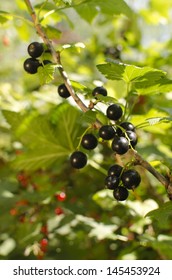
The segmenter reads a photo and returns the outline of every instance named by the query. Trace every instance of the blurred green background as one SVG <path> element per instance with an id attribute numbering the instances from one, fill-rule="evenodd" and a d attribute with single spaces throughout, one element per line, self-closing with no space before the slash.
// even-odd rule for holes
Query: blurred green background
<path id="1" fill-rule="evenodd" d="M 57 95 L 57 86 L 63 82 L 57 70 L 53 80 L 46 73 L 31 75 L 24 71 L 23 62 L 28 57 L 27 48 L 32 41 L 42 41 L 36 33 L 24 1 L 1 1 L 0 12 L 0 123 L 0 259 L 100 259 L 104 260 L 113 259 L 172 259 L 172 206 L 168 199 L 165 188 L 151 175 L 141 167 L 136 167 L 143 179 L 136 192 L 131 192 L 128 200 L 124 202 L 115 201 L 111 192 L 104 187 L 104 180 L 107 168 L 115 162 L 108 145 L 99 145 L 95 152 L 89 152 L 89 164 L 82 170 L 74 170 L 69 163 L 69 155 L 76 148 L 79 138 L 85 129 L 92 121 L 92 116 L 82 114 L 72 100 L 64 101 Z M 64 67 L 82 100 L 88 104 L 91 90 L 98 85 L 104 85 L 108 91 L 108 95 L 123 102 L 126 97 L 126 85 L 124 81 L 106 79 L 97 69 L 96 65 L 111 60 L 141 67 L 147 66 L 167 72 L 168 88 L 156 86 L 149 90 L 143 89 L 140 93 L 135 92 L 129 99 L 130 104 L 135 104 L 132 109 L 130 119 L 134 125 L 143 124 L 146 118 L 172 117 L 172 87 L 169 81 L 172 77 L 172 22 L 171 18 L 172 4 L 170 0 L 116 1 L 111 0 L 105 1 L 96 0 L 90 1 L 71 0 L 67 1 L 36 1 L 32 3 L 45 31 L 57 50 L 62 50 L 61 57 Z M 172 164 L 172 131 L 170 122 L 156 124 L 137 129 L 139 140 L 136 150 L 163 175 L 169 174 Z M 46 59 L 51 59 L 50 54 L 46 54 Z M 122 161 L 127 162 L 127 155 Z M 100 105 L 98 109 L 104 109 Z"/>

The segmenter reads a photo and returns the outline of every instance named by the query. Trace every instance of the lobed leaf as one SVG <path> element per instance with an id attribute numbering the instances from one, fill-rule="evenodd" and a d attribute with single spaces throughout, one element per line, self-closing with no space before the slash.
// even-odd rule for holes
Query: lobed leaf
<path id="1" fill-rule="evenodd" d="M 171 201 L 165 203 L 157 209 L 154 210 L 147 213 L 146 216 L 150 217 L 151 219 L 156 220 L 156 221 L 160 227 L 165 227 L 168 223 L 170 218 L 172 218 L 172 205 Z"/>

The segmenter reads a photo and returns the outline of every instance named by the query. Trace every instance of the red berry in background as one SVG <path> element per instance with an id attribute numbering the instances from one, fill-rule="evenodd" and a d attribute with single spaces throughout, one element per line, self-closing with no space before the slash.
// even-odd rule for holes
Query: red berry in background
<path id="1" fill-rule="evenodd" d="M 46 238 L 44 238 L 40 240 L 40 243 L 41 249 L 47 247 L 48 245 L 48 239 Z"/>
<path id="2" fill-rule="evenodd" d="M 19 219 L 20 223 L 24 223 L 26 220 L 26 214 L 24 213 L 20 215 L 18 219 Z"/>
<path id="3" fill-rule="evenodd" d="M 10 45 L 10 41 L 8 36 L 4 35 L 2 38 L 2 42 L 4 46 L 9 46 Z"/>
<path id="4" fill-rule="evenodd" d="M 15 208 L 11 208 L 10 211 L 10 215 L 12 216 L 16 216 L 18 212 L 19 211 Z"/>
<path id="5" fill-rule="evenodd" d="M 16 206 L 25 206 L 29 204 L 28 200 L 24 199 L 22 200 L 20 200 L 16 202 Z"/>
<path id="6" fill-rule="evenodd" d="M 18 180 L 21 185 L 21 186 L 26 187 L 27 187 L 27 186 L 29 182 L 27 176 L 26 176 L 23 174 L 18 174 L 17 177 Z"/>
<path id="7" fill-rule="evenodd" d="M 63 209 L 61 207 L 57 207 L 58 208 L 54 208 L 56 209 L 54 210 L 56 215 L 60 215 L 64 213 Z"/>
<path id="8" fill-rule="evenodd" d="M 66 194 L 63 192 L 60 193 L 55 195 L 56 199 L 59 201 L 64 201 L 66 198 Z"/>
<path id="9" fill-rule="evenodd" d="M 43 225 L 41 228 L 41 233 L 45 234 L 46 236 L 48 233 L 48 229 L 47 225 Z"/>

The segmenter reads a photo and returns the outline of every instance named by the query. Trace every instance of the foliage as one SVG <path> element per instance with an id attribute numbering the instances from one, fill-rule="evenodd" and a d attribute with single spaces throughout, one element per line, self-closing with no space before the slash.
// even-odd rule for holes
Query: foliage
<path id="1" fill-rule="evenodd" d="M 60 0 L 34 1 L 34 9 L 44 31 L 52 41 L 56 51 L 60 53 L 63 66 L 70 78 L 73 88 L 80 98 L 87 104 L 92 100 L 91 92 L 97 86 L 102 85 L 108 89 L 108 97 L 99 96 L 93 111 L 82 112 L 71 97 L 65 101 L 57 95 L 57 86 L 64 82 L 59 73 L 60 64 L 53 62 L 38 68 L 38 73 L 33 76 L 23 71 L 23 62 L 28 57 L 27 46 L 33 41 L 41 41 L 31 20 L 25 1 L 14 0 L 1 2 L 0 21 L 1 48 L 0 97 L 0 205 L 1 210 L 0 221 L 0 259 L 156 259 L 172 259 L 171 215 L 172 205 L 168 198 L 165 187 L 153 176 L 141 166 L 135 166 L 142 178 L 141 185 L 129 195 L 129 200 L 122 202 L 117 202 L 110 191 L 104 187 L 104 180 L 110 165 L 114 164 L 114 157 L 109 146 L 99 139 L 100 143 L 96 149 L 88 152 L 88 165 L 81 170 L 71 168 L 69 160 L 70 154 L 80 146 L 81 138 L 86 131 L 92 131 L 98 136 L 98 131 L 93 124 L 97 120 L 104 124 L 108 123 L 104 114 L 106 105 L 115 102 L 120 103 L 125 113 L 124 117 L 136 126 L 139 139 L 137 150 L 156 170 L 167 178 L 172 167 L 172 132 L 171 128 L 172 116 L 171 101 L 172 93 L 172 45 L 169 29 L 171 22 L 170 11 L 172 7 L 169 1 L 159 1 L 149 0 L 147 4 L 136 4 L 129 0 L 104 0 Z M 131 165 L 130 153 L 116 160 Z M 50 52 L 44 52 L 40 60 L 52 60 Z M 49 245 L 43 248 L 40 241 L 46 237 Z"/>

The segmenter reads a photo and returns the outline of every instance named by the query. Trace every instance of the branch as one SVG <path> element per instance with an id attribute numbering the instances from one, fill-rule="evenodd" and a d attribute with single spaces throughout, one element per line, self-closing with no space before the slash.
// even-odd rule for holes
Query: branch
<path id="1" fill-rule="evenodd" d="M 133 155 L 135 159 L 134 165 L 140 165 L 148 171 L 163 185 L 164 185 L 167 191 L 168 196 L 171 201 L 172 199 L 172 181 L 168 178 L 165 177 L 157 171 L 146 161 L 136 152 L 138 151 L 133 150 Z"/>

